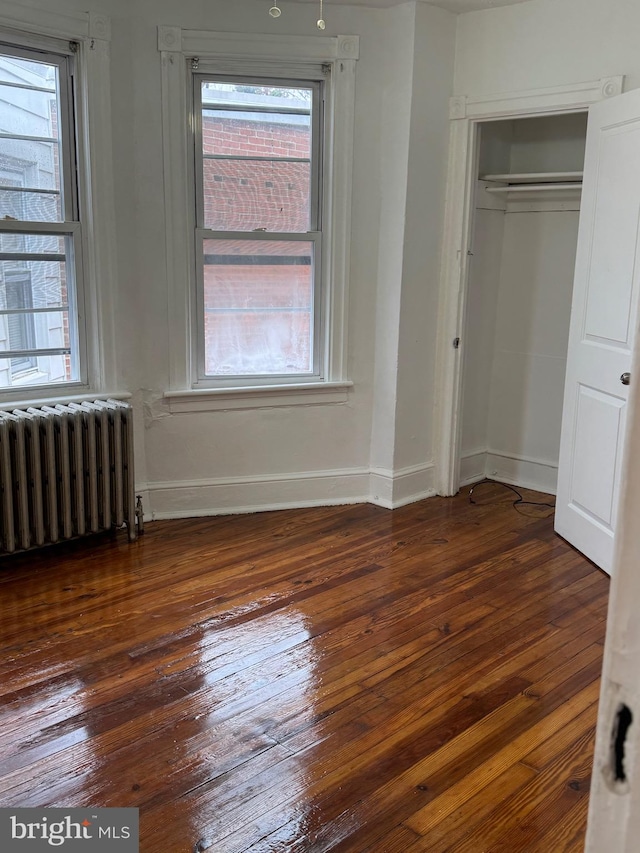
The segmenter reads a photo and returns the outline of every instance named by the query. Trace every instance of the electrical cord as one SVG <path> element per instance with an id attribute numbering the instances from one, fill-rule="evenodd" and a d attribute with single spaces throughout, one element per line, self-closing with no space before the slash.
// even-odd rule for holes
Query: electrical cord
<path id="1" fill-rule="evenodd" d="M 473 498 L 473 493 L 477 487 L 488 484 L 500 486 L 509 490 L 514 493 L 517 497 L 512 504 L 516 511 L 523 515 L 529 515 L 520 511 L 517 506 L 535 506 L 546 507 L 551 509 L 555 509 L 555 503 L 542 502 L 525 500 L 522 494 L 514 487 L 506 483 L 486 478 L 472 486 L 469 492 L 469 502 L 476 505 L 476 501 Z M 548 517 L 552 514 L 550 513 L 543 517 Z"/>

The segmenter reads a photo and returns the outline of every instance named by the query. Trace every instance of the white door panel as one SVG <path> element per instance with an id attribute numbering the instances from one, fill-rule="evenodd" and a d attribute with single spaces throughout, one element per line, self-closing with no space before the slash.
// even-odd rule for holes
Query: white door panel
<path id="1" fill-rule="evenodd" d="M 567 365 L 557 495 L 556 530 L 603 569 L 610 572 L 615 530 L 628 387 L 621 383 L 620 376 L 629 370 L 638 308 L 640 265 L 639 243 L 640 227 L 640 90 L 596 104 L 590 109 Z"/>
<path id="2" fill-rule="evenodd" d="M 630 318 L 637 291 L 634 285 L 640 215 L 640 169 L 630 170 L 629 166 L 640 149 L 640 123 L 634 122 L 602 131 L 600 138 L 598 173 L 596 180 L 594 204 L 594 219 L 591 243 L 590 265 L 587 269 L 587 294 L 585 338 L 607 342 L 610 346 L 621 345 L 630 358 L 631 338 Z"/>
<path id="3" fill-rule="evenodd" d="M 571 478 L 570 500 L 572 505 L 581 509 L 604 528 L 612 533 L 614 524 L 614 489 L 618 442 L 623 422 L 624 401 L 588 387 L 579 386 L 575 423 L 576 433 L 574 438 L 575 458 L 580 460 L 580 464 L 574 465 Z M 594 446 L 602 449 L 597 455 L 591 452 Z"/>

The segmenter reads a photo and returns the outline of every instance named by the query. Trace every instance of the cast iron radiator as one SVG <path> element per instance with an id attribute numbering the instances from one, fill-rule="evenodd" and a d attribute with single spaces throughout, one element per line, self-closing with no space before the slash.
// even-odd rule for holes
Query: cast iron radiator
<path id="1" fill-rule="evenodd" d="M 141 514 L 136 505 L 134 477 L 132 407 L 124 402 L 108 399 L 0 412 L 0 553 L 12 553 L 116 528 L 126 525 L 130 541 L 137 538 L 136 516 Z"/>

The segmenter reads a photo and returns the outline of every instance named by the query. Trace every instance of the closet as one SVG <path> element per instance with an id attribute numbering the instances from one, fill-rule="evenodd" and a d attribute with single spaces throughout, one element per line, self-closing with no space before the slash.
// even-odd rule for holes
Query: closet
<path id="1" fill-rule="evenodd" d="M 475 199 L 463 340 L 463 389 L 460 486 L 486 477 L 555 494 L 556 486 L 565 373 L 587 119 L 586 112 L 484 123 L 479 128 Z"/>

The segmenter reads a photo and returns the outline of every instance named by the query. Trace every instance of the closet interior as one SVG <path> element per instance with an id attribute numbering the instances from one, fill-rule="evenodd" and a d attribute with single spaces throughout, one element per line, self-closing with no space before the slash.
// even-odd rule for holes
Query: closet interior
<path id="1" fill-rule="evenodd" d="M 573 113 L 532 118 L 485 122 L 479 126 L 475 196 L 463 340 L 463 393 L 460 470 L 461 487 L 486 477 L 555 494 L 556 486 L 565 373 L 586 132 L 587 113 Z"/>

